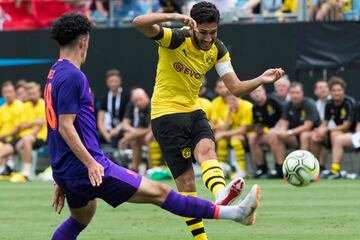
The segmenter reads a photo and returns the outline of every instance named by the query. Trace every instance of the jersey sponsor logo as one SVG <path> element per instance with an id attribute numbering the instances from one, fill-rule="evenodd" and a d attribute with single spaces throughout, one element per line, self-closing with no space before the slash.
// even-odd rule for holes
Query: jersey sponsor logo
<path id="1" fill-rule="evenodd" d="M 183 74 L 188 75 L 193 78 L 197 79 L 201 79 L 202 77 L 202 75 L 201 74 L 194 71 L 186 67 L 181 63 L 179 62 L 175 62 L 173 65 L 173 66 L 175 70 L 175 71 L 185 73 Z"/>
<path id="2" fill-rule="evenodd" d="M 191 149 L 189 147 L 185 147 L 187 148 L 182 149 L 182 154 L 183 158 L 188 159 L 191 157 Z"/>
<path id="3" fill-rule="evenodd" d="M 55 70 L 50 70 L 48 74 L 47 79 L 51 80 L 52 79 L 53 79 L 55 72 Z"/>

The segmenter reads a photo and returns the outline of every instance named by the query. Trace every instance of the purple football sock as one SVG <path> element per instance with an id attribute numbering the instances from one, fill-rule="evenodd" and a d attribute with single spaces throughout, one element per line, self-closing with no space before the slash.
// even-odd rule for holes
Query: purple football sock
<path id="1" fill-rule="evenodd" d="M 75 240 L 80 233 L 86 226 L 81 224 L 71 217 L 70 217 L 60 225 L 55 232 L 52 238 L 52 240 Z"/>
<path id="2" fill-rule="evenodd" d="M 219 207 L 211 202 L 203 199 L 191 196 L 184 196 L 175 192 L 175 191 L 171 190 L 168 195 L 161 207 L 166 210 L 180 216 L 186 217 L 197 218 L 211 219 L 218 218 Z"/>

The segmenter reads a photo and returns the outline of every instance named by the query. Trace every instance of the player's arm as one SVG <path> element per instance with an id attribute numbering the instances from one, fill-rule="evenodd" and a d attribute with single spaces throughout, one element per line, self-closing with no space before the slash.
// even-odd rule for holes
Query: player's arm
<path id="1" fill-rule="evenodd" d="M 288 129 L 289 123 L 288 121 L 284 119 L 280 119 L 276 125 L 276 129 L 282 130 L 286 130 Z"/>
<path id="2" fill-rule="evenodd" d="M 93 186 L 99 186 L 102 182 L 102 177 L 104 174 L 104 170 L 102 166 L 96 162 L 96 161 L 90 154 L 83 144 L 73 124 L 76 118 L 76 114 L 60 114 L 59 117 L 59 132 L 62 137 L 66 143 L 75 155 L 87 168 L 89 172 L 89 177 L 91 182 Z"/>
<path id="3" fill-rule="evenodd" d="M 352 124 L 352 121 L 347 120 L 349 121 L 344 121 L 342 124 L 328 130 L 331 132 L 334 131 L 340 131 L 345 132 L 349 130 Z"/>
<path id="4" fill-rule="evenodd" d="M 291 129 L 288 131 L 289 135 L 298 135 L 303 132 L 308 131 L 310 131 L 312 128 L 314 124 L 314 122 L 310 120 L 305 120 L 303 125 L 301 125 L 295 128 Z"/>
<path id="5" fill-rule="evenodd" d="M 135 129 L 133 126 L 132 128 L 131 121 L 129 118 L 125 117 L 124 117 L 121 124 L 122 128 L 125 132 L 131 132 L 135 130 Z"/>
<path id="6" fill-rule="evenodd" d="M 196 28 L 196 22 L 190 17 L 185 15 L 174 13 L 151 13 L 149 14 L 143 15 L 136 17 L 133 21 L 133 25 L 141 32 L 145 35 L 150 38 L 153 38 L 159 35 L 161 28 L 158 24 L 165 22 L 178 22 L 183 23 L 191 28 Z"/>
<path id="7" fill-rule="evenodd" d="M 227 87 L 232 94 L 238 97 L 242 97 L 248 94 L 252 91 L 256 89 L 258 87 L 263 84 L 266 84 L 273 83 L 284 75 L 284 71 L 280 68 L 276 68 L 274 69 L 270 69 L 266 70 L 263 74 L 256 78 L 249 80 L 244 81 L 240 81 L 235 72 L 234 71 L 230 72 L 227 73 L 221 76 L 221 78 L 224 82 Z"/>

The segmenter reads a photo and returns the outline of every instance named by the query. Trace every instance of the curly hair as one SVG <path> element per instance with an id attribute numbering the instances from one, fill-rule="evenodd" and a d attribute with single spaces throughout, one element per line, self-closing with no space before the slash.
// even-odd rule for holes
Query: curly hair
<path id="1" fill-rule="evenodd" d="M 220 14 L 219 11 L 215 5 L 209 2 L 203 1 L 193 5 L 193 6 L 190 12 L 190 16 L 199 24 L 206 23 L 215 23 L 213 22 L 219 23 L 220 18 Z"/>
<path id="2" fill-rule="evenodd" d="M 92 31 L 92 25 L 88 18 L 81 14 L 76 14 L 70 13 L 72 14 L 66 14 L 57 19 L 52 23 L 50 32 L 51 34 L 51 38 L 57 41 L 57 42 L 61 47 L 65 46 L 72 45 L 77 38 L 82 35 L 86 35 Z"/>

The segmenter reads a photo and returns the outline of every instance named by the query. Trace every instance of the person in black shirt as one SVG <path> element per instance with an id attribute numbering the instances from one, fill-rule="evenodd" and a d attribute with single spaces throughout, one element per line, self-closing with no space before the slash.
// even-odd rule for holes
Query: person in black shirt
<path id="1" fill-rule="evenodd" d="M 276 128 L 276 132 L 279 139 L 279 143 L 280 153 L 283 160 L 285 157 L 285 146 L 288 146 L 292 148 L 298 148 L 306 150 L 308 146 L 305 147 L 304 140 L 313 128 L 319 126 L 320 122 L 320 118 L 314 102 L 313 100 L 304 96 L 303 87 L 301 83 L 293 82 L 290 87 L 290 91 L 291 101 L 286 104 L 284 108 L 283 114 Z M 281 175 L 282 171 L 280 167 L 278 167 L 277 172 L 278 175 Z"/>
<path id="2" fill-rule="evenodd" d="M 332 179 L 336 179 L 341 178 L 340 172 L 341 166 L 341 161 L 343 157 L 344 153 L 344 148 L 346 147 L 350 148 L 359 149 L 360 147 L 360 103 L 358 103 L 356 107 L 355 119 L 356 125 L 355 132 L 351 133 L 349 132 L 340 134 L 335 137 L 333 142 L 332 143 L 332 167 L 331 174 L 328 178 Z"/>
<path id="3" fill-rule="evenodd" d="M 329 81 L 330 92 L 332 97 L 327 103 L 325 107 L 325 117 L 321 124 L 319 128 L 315 129 L 311 137 L 311 150 L 314 155 L 318 157 L 322 145 L 331 146 L 335 139 L 338 135 L 343 134 L 349 132 L 353 124 L 354 111 L 354 107 L 355 101 L 351 98 L 345 95 L 345 91 L 346 85 L 343 79 L 336 77 L 332 77 Z M 334 173 L 340 172 L 339 165 L 334 165 L 332 171 Z M 325 170 L 326 158 L 325 161 L 320 163 L 320 168 L 322 171 Z M 321 174 L 325 177 L 327 177 L 326 174 Z"/>
<path id="4" fill-rule="evenodd" d="M 129 101 L 129 96 L 127 92 L 121 87 L 122 81 L 121 72 L 115 69 L 113 69 L 106 72 L 106 83 L 109 90 L 107 94 L 103 98 L 101 102 L 101 106 L 97 116 L 97 122 L 98 128 L 100 132 L 102 141 L 111 144 L 113 148 L 117 148 L 119 141 L 122 137 L 123 133 L 121 130 L 121 122 L 123 119 L 125 112 L 125 108 Z"/>
<path id="5" fill-rule="evenodd" d="M 150 113 L 151 111 L 149 98 L 146 92 L 141 88 L 135 88 L 131 93 L 131 102 L 127 104 L 125 115 L 121 125 L 124 132 L 124 137 L 121 139 L 120 144 L 121 148 L 124 148 L 130 144 L 133 151 L 132 163 L 131 170 L 137 171 L 142 158 L 142 145 L 149 145 L 149 157 L 151 161 L 153 167 L 158 167 L 161 163 L 161 156 L 160 147 L 155 141 L 152 134 L 150 123 Z"/>
<path id="6" fill-rule="evenodd" d="M 249 145 L 252 158 L 255 162 L 257 169 L 255 173 L 255 179 L 267 175 L 268 170 L 264 156 L 262 145 L 268 145 L 275 161 L 276 165 L 282 166 L 283 159 L 279 154 L 278 145 L 279 147 L 278 139 L 274 131 L 270 130 L 276 125 L 282 114 L 282 105 L 276 98 L 272 96 L 268 96 L 263 86 L 260 86 L 252 92 L 250 94 L 251 99 L 255 102 L 252 109 L 253 113 L 253 125 L 254 131 L 248 134 Z"/>

